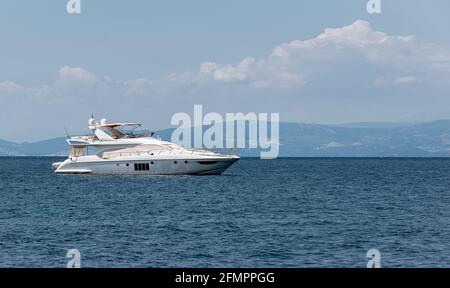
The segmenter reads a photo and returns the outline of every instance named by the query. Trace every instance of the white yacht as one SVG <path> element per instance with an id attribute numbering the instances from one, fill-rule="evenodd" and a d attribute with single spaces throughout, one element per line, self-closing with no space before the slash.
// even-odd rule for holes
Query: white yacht
<path id="1" fill-rule="evenodd" d="M 102 119 L 100 123 L 91 118 L 89 122 L 89 129 L 93 131 L 93 136 L 78 136 L 70 137 L 66 140 L 71 147 L 70 156 L 63 162 L 53 163 L 54 172 L 60 174 L 96 174 L 171 175 L 191 174 L 198 175 L 204 174 L 217 175 L 223 172 L 235 162 L 239 160 L 238 156 L 199 149 L 187 149 L 173 143 L 154 138 L 151 133 L 139 133 L 133 132 L 142 124 L 132 123 L 107 123 L 106 119 Z"/>

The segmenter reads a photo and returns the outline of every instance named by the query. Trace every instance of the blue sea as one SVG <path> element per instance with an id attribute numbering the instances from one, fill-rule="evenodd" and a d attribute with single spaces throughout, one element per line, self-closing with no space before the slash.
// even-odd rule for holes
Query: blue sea
<path id="1" fill-rule="evenodd" d="M 450 267 L 450 159 L 301 159 L 290 158 L 273 160 L 243 159 L 220 176 L 124 176 L 54 175 L 50 164 L 63 158 L 38 157 L 10 158 L 0 158 L 0 267 L 65 267 L 68 260 L 65 255 L 69 249 L 77 249 L 81 252 L 81 267 L 366 267 L 368 250 L 374 248 L 381 252 L 381 267 Z"/>

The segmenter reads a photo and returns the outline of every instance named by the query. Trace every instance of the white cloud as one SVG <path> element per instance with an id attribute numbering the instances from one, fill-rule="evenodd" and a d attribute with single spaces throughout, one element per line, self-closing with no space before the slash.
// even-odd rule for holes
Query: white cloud
<path id="1" fill-rule="evenodd" d="M 201 89 L 221 84 L 221 90 L 229 84 L 240 83 L 242 87 L 254 89 L 282 89 L 295 91 L 319 81 L 324 81 L 329 76 L 333 81 L 337 79 L 354 78 L 356 82 L 371 77 L 373 85 L 377 87 L 401 84 L 442 82 L 450 77 L 450 51 L 436 45 L 418 42 L 414 36 L 393 36 L 373 29 L 368 21 L 358 20 L 350 25 L 338 28 L 328 28 L 316 37 L 305 40 L 296 40 L 278 45 L 266 58 L 256 59 L 248 56 L 235 65 L 206 62 L 201 64 L 197 72 L 188 71 L 156 79 L 138 78 L 118 83 L 107 76 L 99 78 L 82 67 L 63 66 L 59 71 L 59 77 L 55 84 L 47 85 L 46 94 L 51 94 L 48 90 L 64 90 L 69 83 L 70 88 L 86 85 L 103 85 L 103 88 L 113 85 L 118 85 L 120 89 L 128 94 L 147 95 L 154 93 L 173 93 L 182 89 Z M 0 91 L 22 91 L 26 88 L 12 82 L 0 82 Z M 379 76 L 371 76 L 366 71 L 375 70 Z M 41 89 L 34 87 L 36 93 Z"/>
<path id="2" fill-rule="evenodd" d="M 407 84 L 416 83 L 418 81 L 416 77 L 414 76 L 402 76 L 397 78 L 393 81 L 397 84 Z"/>
<path id="3" fill-rule="evenodd" d="M 374 87 L 375 86 L 380 86 L 378 87 L 384 86 L 389 84 L 389 80 L 382 76 L 377 77 L 373 82 Z"/>
<path id="4" fill-rule="evenodd" d="M 137 79 L 126 81 L 122 84 L 125 86 L 125 90 L 127 94 L 144 94 L 154 87 L 154 81 L 148 79 L 142 78 L 137 78 Z"/>
<path id="5" fill-rule="evenodd" d="M 362 48 L 369 45 L 378 45 L 387 43 L 390 40 L 394 39 L 385 33 L 372 30 L 371 26 L 368 22 L 361 20 L 356 20 L 353 24 L 339 28 L 328 28 L 322 33 L 316 37 L 308 40 L 295 40 L 288 43 L 282 44 L 276 47 L 270 57 L 273 58 L 287 58 L 300 51 L 310 51 L 316 49 L 325 49 L 330 48 L 334 49 L 340 45 L 354 46 L 355 47 Z M 414 38 L 410 37 L 402 37 L 401 39 L 409 41 Z"/>
<path id="6" fill-rule="evenodd" d="M 420 83 L 419 79 L 415 76 L 409 75 L 405 76 L 403 76 L 393 77 L 395 78 L 382 76 L 376 78 L 373 83 L 375 86 L 382 87 L 388 87 L 393 84 L 402 85 L 418 83 Z"/>
<path id="7" fill-rule="evenodd" d="M 16 82 L 8 81 L 3 81 L 5 82 L 0 82 L 0 94 L 14 94 L 21 93 L 25 92 L 26 88 L 22 86 L 15 83 Z"/>
<path id="8" fill-rule="evenodd" d="M 255 58 L 247 57 L 240 62 L 237 66 L 227 65 L 222 65 L 210 62 L 203 63 L 200 67 L 199 75 L 201 80 L 206 80 L 210 79 L 214 81 L 223 82 L 243 82 L 248 80 L 250 76 L 250 73 L 255 63 Z"/>
<path id="9" fill-rule="evenodd" d="M 298 89 L 319 79 L 323 79 L 323 73 L 332 71 L 342 77 L 354 77 L 358 79 L 371 76 L 361 73 L 352 76 L 346 71 L 349 64 L 359 66 L 362 71 L 374 69 L 389 73 L 374 81 L 375 86 L 385 85 L 402 84 L 417 82 L 417 76 L 408 76 L 414 74 L 423 76 L 424 80 L 440 82 L 439 78 L 447 78 L 450 74 L 450 51 L 435 45 L 420 42 L 413 36 L 397 36 L 374 30 L 368 21 L 358 20 L 350 25 L 338 28 L 328 28 L 316 37 L 305 40 L 296 40 L 276 46 L 272 53 L 265 58 L 257 59 L 250 57 L 245 58 L 236 65 L 207 62 L 201 64 L 197 74 L 193 73 L 187 82 L 184 77 L 183 84 L 202 83 L 202 85 L 210 83 L 243 83 L 253 88 Z M 172 81 L 179 76 L 172 76 Z"/>
<path id="10" fill-rule="evenodd" d="M 316 37 L 305 40 L 296 40 L 278 45 L 269 56 L 259 59 L 247 56 L 235 65 L 212 62 L 206 62 L 200 65 L 196 73 L 188 71 L 156 79 L 139 78 L 125 81 L 120 84 L 127 94 L 146 95 L 161 93 L 177 93 L 186 89 L 200 89 L 218 84 L 222 85 L 221 89 L 227 85 L 239 83 L 243 87 L 254 89 L 279 89 L 296 91 L 307 85 L 313 85 L 316 81 L 325 79 L 329 73 L 342 77 L 361 79 L 372 76 L 353 71 L 347 71 L 350 63 L 362 71 L 374 69 L 380 72 L 386 72 L 386 75 L 379 76 L 372 82 L 375 87 L 403 84 L 434 82 L 442 82 L 439 78 L 448 77 L 450 73 L 450 51 L 435 45 L 420 42 L 413 36 L 397 36 L 374 30 L 368 21 L 358 20 L 350 25 L 338 28 L 328 28 Z M 59 72 L 59 79 L 64 83 L 91 84 L 102 83 L 107 86 L 115 82 L 109 78 L 98 78 L 93 74 L 81 67 L 63 66 Z"/>
<path id="11" fill-rule="evenodd" d="M 72 80 L 86 82 L 92 83 L 97 81 L 97 78 L 92 74 L 88 71 L 82 68 L 78 67 L 63 66 L 59 71 L 59 75 L 60 79 L 67 80 Z"/>
<path id="12" fill-rule="evenodd" d="M 83 68 L 77 67 L 64 66 L 59 71 L 58 76 L 54 82 L 49 84 L 34 85 L 28 86 L 18 84 L 12 81 L 6 81 L 0 82 L 0 96 L 11 95 L 20 95 L 32 101 L 38 101 L 42 100 L 47 101 L 56 101 L 63 102 L 69 100 L 73 100 L 82 99 L 84 97 L 94 97 L 103 89 L 109 90 L 115 82 L 107 77 L 100 81 L 92 74 Z"/>

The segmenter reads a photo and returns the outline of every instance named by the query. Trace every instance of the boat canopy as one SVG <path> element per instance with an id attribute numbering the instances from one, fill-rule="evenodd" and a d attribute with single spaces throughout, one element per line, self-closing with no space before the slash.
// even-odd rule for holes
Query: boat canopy
<path id="1" fill-rule="evenodd" d="M 135 123 L 108 123 L 106 124 L 102 124 L 97 127 L 101 127 L 110 128 L 124 127 L 128 127 L 135 128 L 143 126 L 141 125 L 143 124 Z"/>

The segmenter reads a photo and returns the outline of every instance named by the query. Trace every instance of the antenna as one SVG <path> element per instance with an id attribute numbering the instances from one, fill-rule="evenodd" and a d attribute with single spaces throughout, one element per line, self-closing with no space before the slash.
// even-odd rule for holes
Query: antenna
<path id="1" fill-rule="evenodd" d="M 64 127 L 66 134 L 66 138 L 69 139 L 71 138 L 69 133 L 65 125 Z"/>

